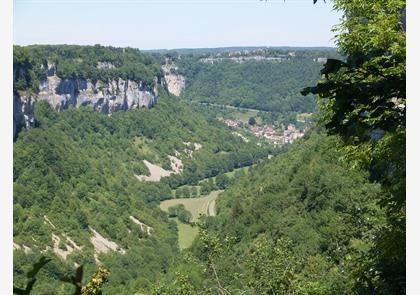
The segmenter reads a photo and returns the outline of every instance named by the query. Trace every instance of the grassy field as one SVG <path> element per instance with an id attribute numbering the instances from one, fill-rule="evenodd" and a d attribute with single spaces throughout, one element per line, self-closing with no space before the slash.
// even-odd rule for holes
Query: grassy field
<path id="1" fill-rule="evenodd" d="M 254 110 L 236 110 L 231 113 L 231 114 L 233 118 L 240 120 L 246 123 L 247 123 L 250 117 L 257 117 L 258 113 L 258 111 Z"/>
<path id="2" fill-rule="evenodd" d="M 198 234 L 198 227 L 196 226 L 194 227 L 188 224 L 185 224 L 181 222 L 176 218 L 175 219 L 177 224 L 178 230 L 178 240 L 179 248 L 182 250 L 187 248 L 192 245 L 193 242 L 195 238 Z"/>
<path id="3" fill-rule="evenodd" d="M 168 212 L 168 208 L 175 205 L 179 204 L 183 204 L 188 211 L 192 213 L 193 219 L 192 221 L 197 221 L 200 215 L 207 215 L 209 210 L 209 204 L 211 207 L 210 211 L 214 211 L 214 203 L 218 196 L 223 190 L 216 191 L 212 191 L 209 195 L 199 198 L 183 198 L 166 200 L 160 203 L 160 207 L 163 211 Z M 181 250 L 187 248 L 191 245 L 195 238 L 198 234 L 198 228 L 181 222 L 175 217 L 178 229 L 178 243 Z"/>
<path id="4" fill-rule="evenodd" d="M 186 198 L 172 199 L 166 200 L 160 203 L 160 208 L 164 211 L 168 212 L 168 208 L 175 205 L 179 204 L 183 204 L 188 211 L 192 214 L 192 221 L 197 221 L 201 214 L 207 215 L 208 207 L 211 201 L 216 199 L 222 190 L 213 191 L 208 195 L 204 197 L 196 198 Z"/>

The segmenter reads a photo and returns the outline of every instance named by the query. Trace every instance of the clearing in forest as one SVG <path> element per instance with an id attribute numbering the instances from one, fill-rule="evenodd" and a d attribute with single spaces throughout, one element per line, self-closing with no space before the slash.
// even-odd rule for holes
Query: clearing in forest
<path id="1" fill-rule="evenodd" d="M 167 177 L 174 173 L 177 174 L 181 173 L 183 169 L 183 165 L 181 160 L 180 159 L 170 155 L 168 155 L 169 159 L 170 159 L 172 171 L 168 171 L 157 165 L 153 164 L 146 160 L 143 160 L 143 162 L 149 170 L 150 174 L 149 176 L 143 175 L 135 175 L 136 178 L 141 181 L 146 181 L 159 182 L 163 177 Z"/>
<path id="2" fill-rule="evenodd" d="M 187 248 L 191 246 L 193 242 L 197 235 L 198 235 L 199 231 L 197 226 L 191 226 L 190 224 L 186 224 L 179 221 L 178 218 L 173 218 L 176 222 L 178 230 L 178 240 L 179 248 L 182 250 Z"/>
<path id="3" fill-rule="evenodd" d="M 208 196 L 197 198 L 182 198 L 166 200 L 160 203 L 160 207 L 163 211 L 168 212 L 168 208 L 175 205 L 179 204 L 183 204 L 188 211 L 192 214 L 192 222 L 197 221 L 201 214 L 205 215 L 214 216 L 216 215 L 215 201 L 219 195 L 224 190 L 220 190 L 216 191 L 212 191 Z M 170 218 L 176 221 L 178 230 L 178 243 L 181 250 L 187 248 L 191 246 L 195 238 L 198 234 L 198 227 L 183 223 L 178 220 L 178 218 Z"/>
<path id="4" fill-rule="evenodd" d="M 160 203 L 160 208 L 164 211 L 168 212 L 168 208 L 175 205 L 179 204 L 183 204 L 188 211 L 192 214 L 192 220 L 193 222 L 197 221 L 201 214 L 204 215 L 208 215 L 209 205 L 214 201 L 215 201 L 218 196 L 223 190 L 216 190 L 218 191 L 213 191 L 208 195 L 204 197 L 196 198 L 186 198 L 172 199 L 166 200 Z M 210 213 L 215 214 L 214 205 L 209 206 L 212 208 Z"/>

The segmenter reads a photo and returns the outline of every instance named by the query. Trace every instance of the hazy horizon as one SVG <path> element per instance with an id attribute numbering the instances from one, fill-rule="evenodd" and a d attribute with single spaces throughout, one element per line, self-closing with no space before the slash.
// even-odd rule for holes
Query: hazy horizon
<path id="1" fill-rule="evenodd" d="M 188 50 L 195 50 L 216 49 L 220 49 L 253 48 L 282 49 L 318 49 L 316 48 L 323 49 L 336 49 L 337 47 L 332 45 L 330 46 L 299 46 L 277 45 L 243 45 L 223 46 L 219 46 L 215 47 L 211 46 L 207 47 L 187 47 L 165 48 L 152 48 L 148 49 L 144 48 L 140 48 L 132 46 L 120 46 L 103 44 L 97 43 L 99 44 L 88 44 L 66 43 L 54 43 L 56 44 L 48 43 L 39 43 L 25 44 L 23 45 L 14 43 L 14 45 L 21 46 L 26 46 L 47 45 L 58 46 L 63 45 L 86 46 L 93 46 L 95 45 L 116 47 L 117 48 L 128 48 L 126 47 L 138 49 L 142 51 L 165 51 Z"/>

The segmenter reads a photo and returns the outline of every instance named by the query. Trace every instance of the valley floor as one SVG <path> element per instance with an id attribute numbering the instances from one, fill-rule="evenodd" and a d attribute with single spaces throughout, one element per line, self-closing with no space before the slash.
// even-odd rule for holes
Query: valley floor
<path id="1" fill-rule="evenodd" d="M 163 211 L 168 212 L 168 208 L 179 204 L 183 204 L 188 211 L 192 214 L 192 222 L 196 222 L 201 215 L 216 216 L 216 200 L 219 195 L 224 190 L 216 190 L 218 191 L 213 191 L 205 197 L 195 198 L 184 198 L 172 199 L 166 200 L 160 203 L 160 207 Z M 178 218 L 174 218 L 177 224 L 178 230 L 178 243 L 181 250 L 189 247 L 193 242 L 195 238 L 198 234 L 198 228 L 192 225 L 183 223 L 178 220 Z"/>

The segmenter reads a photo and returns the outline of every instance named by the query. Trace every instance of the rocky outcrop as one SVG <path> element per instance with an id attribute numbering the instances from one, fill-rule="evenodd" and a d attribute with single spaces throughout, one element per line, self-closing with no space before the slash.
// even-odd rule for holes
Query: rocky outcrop
<path id="1" fill-rule="evenodd" d="M 13 137 L 15 137 L 18 132 L 24 127 L 29 128 L 27 127 L 33 126 L 34 122 L 33 113 L 33 108 L 35 100 L 32 96 L 19 96 L 16 92 L 13 96 Z"/>
<path id="2" fill-rule="evenodd" d="M 107 82 L 99 81 L 93 81 L 89 79 L 62 79 L 57 76 L 55 72 L 55 66 L 48 64 L 48 75 L 47 79 L 40 82 L 39 93 L 36 95 L 25 95 L 25 93 L 14 93 L 14 100 L 13 127 L 14 137 L 22 127 L 28 127 L 32 126 L 34 122 L 33 113 L 33 106 L 35 102 L 44 100 L 48 102 L 55 110 L 60 111 L 74 107 L 87 106 L 91 106 L 93 110 L 101 113 L 110 114 L 116 111 L 143 107 L 150 108 L 156 104 L 158 92 L 157 88 L 158 82 L 156 77 L 154 87 L 147 86 L 142 82 L 120 79 Z"/>
<path id="3" fill-rule="evenodd" d="M 151 233 L 153 230 L 153 228 L 140 221 L 136 218 L 132 216 L 129 217 L 131 221 L 140 226 L 141 231 L 142 231 L 148 234 L 146 235 L 151 235 Z"/>
<path id="4" fill-rule="evenodd" d="M 183 165 L 181 159 L 178 158 L 174 156 L 168 155 L 168 156 L 170 160 L 172 170 L 171 171 L 163 169 L 163 168 L 157 165 L 153 164 L 146 160 L 143 160 L 143 162 L 148 169 L 150 173 L 150 175 L 149 176 L 145 175 L 135 175 L 136 178 L 141 181 L 159 182 L 163 177 L 167 177 L 173 174 L 180 174 L 183 170 Z"/>
<path id="5" fill-rule="evenodd" d="M 173 64 L 167 59 L 166 58 L 166 62 L 164 66 L 162 66 L 163 72 L 164 70 L 164 75 L 165 81 L 167 85 L 168 91 L 172 94 L 176 96 L 180 96 L 181 93 L 185 87 L 185 77 L 181 75 L 176 73 L 177 67 Z"/>
<path id="6" fill-rule="evenodd" d="M 120 110 L 125 110 L 133 108 L 147 107 L 150 108 L 156 103 L 157 88 L 152 89 L 148 89 L 140 82 L 120 79 L 107 82 L 98 81 L 94 82 L 88 79 L 62 80 L 55 75 L 47 77 L 47 80 L 40 83 L 40 91 L 37 98 L 39 100 L 46 100 L 58 111 L 73 107 L 85 106 L 90 105 L 96 111 L 108 114 Z"/>

